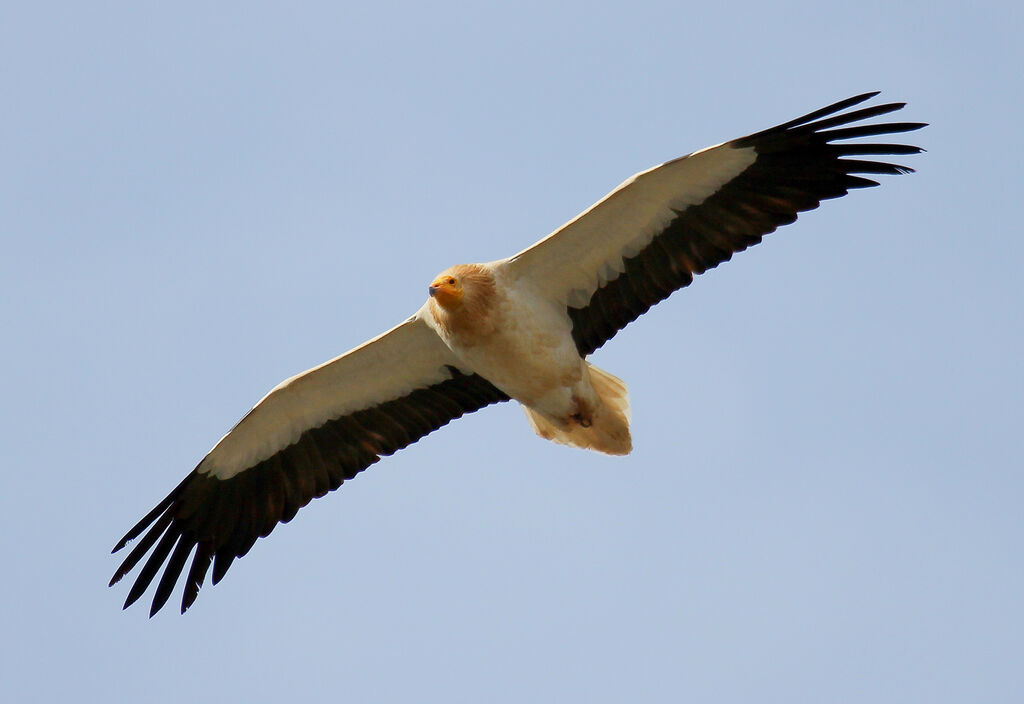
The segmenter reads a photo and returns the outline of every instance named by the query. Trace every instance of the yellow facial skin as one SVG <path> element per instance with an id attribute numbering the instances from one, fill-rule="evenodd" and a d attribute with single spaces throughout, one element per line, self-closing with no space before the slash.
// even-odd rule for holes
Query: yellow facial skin
<path id="1" fill-rule="evenodd" d="M 460 281 L 455 277 L 451 275 L 441 275 L 431 283 L 428 289 L 430 296 L 443 308 L 447 310 L 452 310 L 458 306 L 461 302 L 463 297 L 463 289 Z"/>

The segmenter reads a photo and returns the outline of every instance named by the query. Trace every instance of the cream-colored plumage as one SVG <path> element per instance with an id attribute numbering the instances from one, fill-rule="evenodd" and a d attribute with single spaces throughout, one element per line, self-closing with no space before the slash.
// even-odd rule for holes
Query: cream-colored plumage
<path id="1" fill-rule="evenodd" d="M 527 279 L 514 276 L 507 260 L 485 264 L 455 266 L 441 273 L 431 286 L 432 296 L 421 315 L 463 365 L 488 380 L 500 390 L 523 405 L 534 431 L 544 438 L 564 444 L 619 455 L 630 452 L 628 393 L 622 381 L 588 363 L 581 357 L 572 338 L 572 323 L 563 306 L 547 297 Z M 446 297 L 441 293 L 445 287 L 459 287 L 462 295 Z"/>
<path id="2" fill-rule="evenodd" d="M 901 166 L 859 157 L 920 152 L 909 145 L 848 143 L 848 139 L 904 132 L 924 126 L 919 123 L 862 123 L 904 106 L 893 103 L 845 111 L 875 95 L 867 94 L 847 99 L 772 128 L 690 154 L 635 175 L 590 208 L 526 250 L 498 262 L 454 266 L 434 279 L 427 302 L 409 319 L 369 342 L 277 386 L 231 429 L 176 488 L 117 543 L 115 551 L 140 538 L 112 577 L 113 585 L 148 556 L 125 600 L 125 607 L 139 599 L 162 569 L 150 614 L 163 607 L 192 554 L 182 599 L 182 612 L 193 603 L 211 565 L 216 584 L 234 561 L 313 498 L 326 494 L 369 466 L 464 414 L 513 398 L 522 403 L 534 432 L 558 443 L 620 455 L 631 451 L 628 394 L 624 382 L 588 363 L 587 357 L 657 302 L 819 203 L 876 182 L 857 174 L 896 174 L 911 171 Z"/>

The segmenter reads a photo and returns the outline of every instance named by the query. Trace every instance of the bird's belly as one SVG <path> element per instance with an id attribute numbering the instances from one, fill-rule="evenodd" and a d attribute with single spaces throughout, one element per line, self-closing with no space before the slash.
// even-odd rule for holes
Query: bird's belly
<path id="1" fill-rule="evenodd" d="M 470 346 L 453 345 L 452 349 L 475 371 L 511 397 L 528 406 L 555 416 L 566 415 L 574 411 L 573 396 L 588 395 L 589 384 L 583 359 L 579 356 L 568 330 L 519 323 L 503 326 L 490 336 Z"/>

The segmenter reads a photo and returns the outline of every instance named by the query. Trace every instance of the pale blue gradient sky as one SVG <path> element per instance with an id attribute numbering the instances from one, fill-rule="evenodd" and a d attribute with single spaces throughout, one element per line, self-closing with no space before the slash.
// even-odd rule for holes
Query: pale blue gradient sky
<path id="1" fill-rule="evenodd" d="M 1024 699 L 1024 539 L 1022 458 L 1021 123 L 1024 14 L 1017 5 L 867 2 L 554 4 L 270 3 L 19 3 L 0 9 L 0 318 L 3 322 L 2 467 L 0 686 L 10 701 L 693 702 L 1018 702 Z M 910 139 L 930 151 L 905 161 L 920 172 L 827 204 L 657 307 L 594 356 L 631 385 L 636 452 L 623 460 L 574 451 L 536 439 L 513 404 L 480 412 L 381 462 L 262 541 L 182 618 L 170 607 L 150 621 L 144 605 L 120 612 L 127 587 L 107 590 L 114 541 L 178 482 L 244 411 L 278 381 L 364 341 L 418 308 L 431 275 L 453 262 L 499 259 L 543 236 L 634 172 L 695 149 L 757 130 L 856 93 L 876 89 L 911 104 L 903 116 L 933 124 Z"/>

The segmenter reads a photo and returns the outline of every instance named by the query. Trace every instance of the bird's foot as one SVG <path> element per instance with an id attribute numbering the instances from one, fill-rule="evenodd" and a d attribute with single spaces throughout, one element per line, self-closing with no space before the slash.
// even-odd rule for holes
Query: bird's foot
<path id="1" fill-rule="evenodd" d="M 588 428 L 592 426 L 592 421 L 590 417 L 577 412 L 570 416 L 571 420 L 577 423 L 584 428 Z"/>

